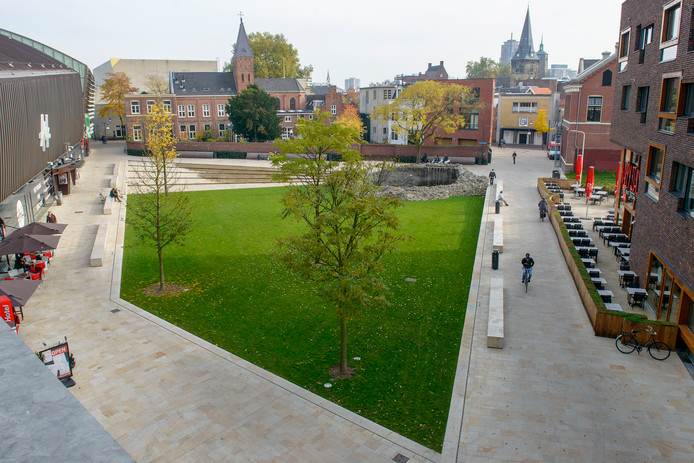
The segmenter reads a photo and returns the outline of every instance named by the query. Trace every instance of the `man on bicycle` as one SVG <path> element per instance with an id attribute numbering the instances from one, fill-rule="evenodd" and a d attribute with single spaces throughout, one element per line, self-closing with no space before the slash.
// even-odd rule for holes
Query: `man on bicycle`
<path id="1" fill-rule="evenodd" d="M 535 264 L 533 259 L 528 252 L 525 256 L 521 262 L 523 268 L 522 279 L 522 283 L 530 282 L 532 275 L 534 264 Z"/>
<path id="2" fill-rule="evenodd" d="M 543 221 L 546 216 L 548 211 L 548 205 L 545 199 L 543 197 L 538 204 L 539 211 L 540 215 L 540 217 Z"/>

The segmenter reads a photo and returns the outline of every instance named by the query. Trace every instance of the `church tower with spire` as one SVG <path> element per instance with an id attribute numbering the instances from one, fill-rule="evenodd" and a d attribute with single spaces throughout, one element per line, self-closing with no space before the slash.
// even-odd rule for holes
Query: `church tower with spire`
<path id="1" fill-rule="evenodd" d="M 548 70 L 549 66 L 548 61 L 548 54 L 544 48 L 544 39 L 542 35 L 540 46 L 537 54 L 539 61 L 539 78 L 544 78 L 548 77 Z"/>
<path id="2" fill-rule="evenodd" d="M 528 7 L 521 36 L 516 53 L 511 60 L 512 73 L 514 84 L 529 79 L 533 79 L 540 78 L 540 59 L 534 49 L 531 24 L 529 7 Z"/>
<path id="3" fill-rule="evenodd" d="M 236 87 L 237 94 L 243 91 L 250 85 L 255 84 L 254 71 L 254 56 L 247 36 L 242 18 L 241 17 L 240 25 L 236 42 L 234 46 L 234 53 L 232 59 L 232 71 Z"/>

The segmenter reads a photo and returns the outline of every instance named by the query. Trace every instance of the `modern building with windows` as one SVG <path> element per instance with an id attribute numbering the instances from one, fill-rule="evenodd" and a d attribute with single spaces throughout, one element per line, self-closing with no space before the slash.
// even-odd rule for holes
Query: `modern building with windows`
<path id="1" fill-rule="evenodd" d="M 612 140 L 622 147 L 621 159 L 623 174 L 619 185 L 616 209 L 624 231 L 632 237 L 631 265 L 648 294 L 645 308 L 649 318 L 679 323 L 679 346 L 694 353 L 694 53 L 694 39 L 693 4 L 686 0 L 626 0 L 622 5 L 616 93 L 620 103 L 613 111 Z"/>
<path id="2" fill-rule="evenodd" d="M 69 194 L 78 177 L 77 170 L 84 162 L 84 156 L 88 151 L 87 138 L 91 128 L 90 115 L 93 111 L 93 76 L 86 65 L 46 45 L 24 36 L 0 29 L 0 216 L 9 227 L 19 227 L 43 217 L 47 208 L 53 204 L 56 193 Z"/>
<path id="3" fill-rule="evenodd" d="M 610 141 L 613 104 L 615 97 L 615 78 L 617 58 L 616 54 L 605 53 L 602 59 L 562 86 L 562 97 L 563 105 L 561 125 L 561 156 L 563 165 L 572 170 L 576 155 L 583 150 L 584 166 L 594 166 L 596 170 L 605 170 L 616 171 L 622 149 Z M 630 110 L 628 95 L 624 95 L 627 97 L 620 107 L 624 111 Z"/>
<path id="4" fill-rule="evenodd" d="M 546 116 L 548 126 L 550 130 L 555 124 L 553 116 L 554 94 L 551 89 L 533 86 L 531 87 L 515 87 L 502 90 L 498 95 L 496 131 L 497 129 L 496 140 L 502 140 L 508 145 L 522 145 L 541 146 L 548 142 L 549 132 L 539 133 L 536 129 L 536 125 L 541 109 Z"/>
<path id="5" fill-rule="evenodd" d="M 375 109 L 380 106 L 391 103 L 402 91 L 403 87 L 400 83 L 392 82 L 383 82 L 385 83 L 372 84 L 368 87 L 360 88 L 360 92 L 359 109 L 363 119 L 366 121 L 365 128 L 365 138 L 369 143 L 407 145 L 407 136 L 403 134 L 399 134 L 395 126 L 393 121 L 383 121 L 378 118 L 373 116 Z"/>

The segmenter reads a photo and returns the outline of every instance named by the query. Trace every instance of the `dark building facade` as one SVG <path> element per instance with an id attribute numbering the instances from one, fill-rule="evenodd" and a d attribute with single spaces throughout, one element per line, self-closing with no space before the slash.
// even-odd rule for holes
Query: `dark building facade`
<path id="1" fill-rule="evenodd" d="M 631 265 L 641 284 L 648 292 L 646 310 L 650 318 L 670 321 L 680 324 L 680 346 L 694 352 L 694 59 L 693 1 L 689 0 L 626 0 L 622 7 L 612 131 L 612 140 L 623 148 L 621 158 L 623 172 L 616 209 L 623 222 L 623 230 L 632 237 Z"/>
<path id="2" fill-rule="evenodd" d="M 84 141 L 89 128 L 85 124 L 89 107 L 87 103 L 91 88 L 84 79 L 85 75 L 44 51 L 53 49 L 46 47 L 40 50 L 35 47 L 37 42 L 21 40 L 0 33 L 0 216 L 10 226 L 21 226 L 38 218 L 53 201 L 54 192 L 61 191 L 66 195 L 77 178 L 76 169 L 81 165 L 83 152 L 88 148 Z"/>
<path id="3" fill-rule="evenodd" d="M 544 43 L 542 42 L 539 53 L 536 53 L 534 46 L 529 6 L 525 18 L 521 36 L 517 49 L 511 60 L 512 80 L 514 85 L 520 82 L 524 82 L 529 79 L 540 79 L 544 78 L 547 70 L 548 62 L 548 55 L 544 48 Z"/>

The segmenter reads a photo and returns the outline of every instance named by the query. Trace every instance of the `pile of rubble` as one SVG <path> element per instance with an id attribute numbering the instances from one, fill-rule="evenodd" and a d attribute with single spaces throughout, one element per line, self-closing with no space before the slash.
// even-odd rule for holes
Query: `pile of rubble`
<path id="1" fill-rule="evenodd" d="M 488 178 L 479 176 L 467 170 L 461 166 L 456 166 L 458 173 L 456 181 L 450 184 L 429 186 L 395 186 L 387 185 L 382 187 L 381 194 L 397 197 L 404 200 L 413 201 L 422 201 L 448 198 L 452 196 L 484 196 L 488 185 Z"/>

